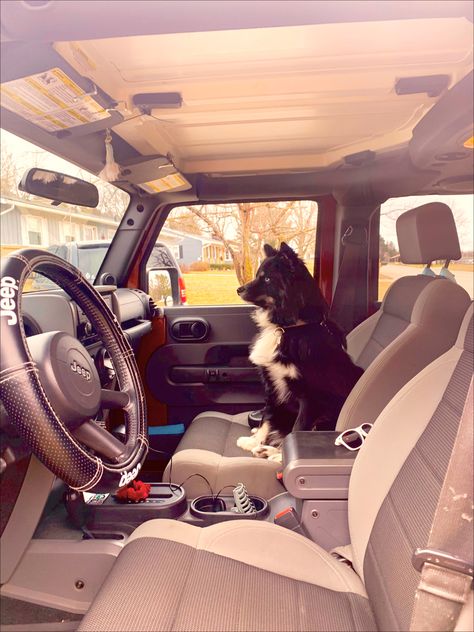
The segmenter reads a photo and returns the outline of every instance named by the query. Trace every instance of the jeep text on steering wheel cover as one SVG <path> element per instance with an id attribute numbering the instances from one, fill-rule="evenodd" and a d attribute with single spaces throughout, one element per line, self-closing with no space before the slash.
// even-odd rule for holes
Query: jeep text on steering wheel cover
<path id="1" fill-rule="evenodd" d="M 127 474 L 127 481 L 133 471 L 137 474 L 147 454 L 146 423 L 144 395 L 133 352 L 114 315 L 110 311 L 99 294 L 72 265 L 45 251 L 25 248 L 2 260 L 0 298 L 0 329 L 3 353 L 0 362 L 0 396 L 6 411 L 19 433 L 40 461 L 67 484 L 77 490 L 114 491 Z M 129 395 L 130 401 L 124 411 L 127 428 L 127 440 L 122 457 L 118 463 L 110 463 L 88 452 L 73 436 L 66 426 L 55 413 L 41 383 L 38 368 L 33 360 L 26 340 L 21 313 L 21 294 L 26 279 L 33 270 L 45 275 L 63 288 L 86 313 L 110 355 L 114 364 L 120 389 Z"/>

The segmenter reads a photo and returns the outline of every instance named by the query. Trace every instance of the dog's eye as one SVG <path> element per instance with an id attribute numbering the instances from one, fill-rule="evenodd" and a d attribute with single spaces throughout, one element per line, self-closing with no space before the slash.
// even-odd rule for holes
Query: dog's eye
<path id="1" fill-rule="evenodd" d="M 270 276 L 269 278 L 268 276 L 264 278 L 264 282 L 267 284 L 271 283 L 271 281 Z"/>

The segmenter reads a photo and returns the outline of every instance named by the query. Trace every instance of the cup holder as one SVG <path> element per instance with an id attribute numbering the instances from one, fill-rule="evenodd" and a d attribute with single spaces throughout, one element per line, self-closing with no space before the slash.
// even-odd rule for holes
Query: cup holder
<path id="1" fill-rule="evenodd" d="M 190 508 L 190 513 L 194 516 L 201 519 L 207 524 L 228 520 L 237 519 L 263 519 L 269 514 L 269 507 L 267 501 L 261 497 L 251 496 L 253 502 L 257 511 L 252 514 L 244 514 L 233 511 L 235 505 L 233 497 L 225 496 L 217 498 L 210 496 L 202 496 L 191 501 Z"/>
<path id="2" fill-rule="evenodd" d="M 266 510 L 264 509 L 268 507 L 268 505 L 267 501 L 259 497 L 252 496 L 251 498 L 252 498 L 254 505 L 257 511 L 257 515 L 260 511 Z"/>
<path id="3" fill-rule="evenodd" d="M 225 501 L 221 498 L 216 499 L 212 497 L 202 497 L 193 501 L 196 511 L 206 513 L 214 513 L 223 512 L 227 509 Z"/>

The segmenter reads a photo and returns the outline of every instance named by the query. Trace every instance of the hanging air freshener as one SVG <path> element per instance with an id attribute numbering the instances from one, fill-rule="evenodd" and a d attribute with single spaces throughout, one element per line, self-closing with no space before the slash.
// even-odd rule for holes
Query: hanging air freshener
<path id="1" fill-rule="evenodd" d="M 102 179 L 108 182 L 113 182 L 119 179 L 121 170 L 121 168 L 119 164 L 115 162 L 113 147 L 112 142 L 112 137 L 111 133 L 109 129 L 107 129 L 105 139 L 105 165 L 98 175 Z"/>

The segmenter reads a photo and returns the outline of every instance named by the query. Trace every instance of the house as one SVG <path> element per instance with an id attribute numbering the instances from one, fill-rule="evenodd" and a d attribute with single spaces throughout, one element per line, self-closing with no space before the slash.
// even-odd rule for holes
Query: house
<path id="1" fill-rule="evenodd" d="M 117 221 L 95 209 L 82 210 L 61 205 L 55 206 L 42 202 L 3 196 L 0 201 L 2 255 L 21 246 L 42 247 L 74 241 L 112 240 L 118 225 Z M 160 241 L 169 246 L 179 264 L 190 264 L 196 261 L 205 261 L 211 263 L 230 262 L 230 256 L 221 242 L 208 236 L 177 231 L 164 227 L 160 234 Z"/>
<path id="2" fill-rule="evenodd" d="M 50 245 L 74 241 L 108 240 L 112 238 L 119 223 L 97 211 L 89 209 L 85 211 L 61 206 L 54 206 L 39 202 L 25 199 L 7 198 L 1 197 L 0 202 L 1 236 L 2 246 L 18 246 L 46 247 Z"/>
<path id="3" fill-rule="evenodd" d="M 179 264 L 190 264 L 196 261 L 203 261 L 211 263 L 223 263 L 231 261 L 230 255 L 223 244 L 220 241 L 204 235 L 187 233 L 164 227 L 160 233 L 160 240 L 168 246 L 177 260 Z"/>

